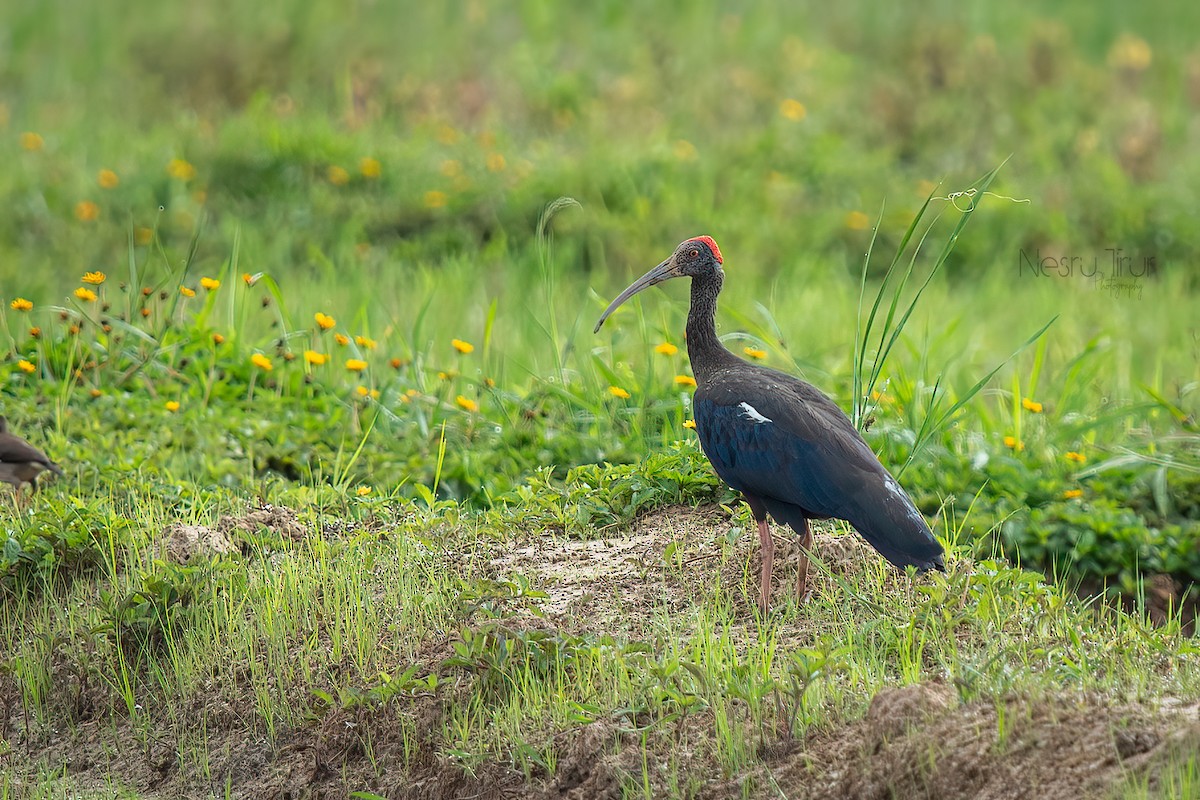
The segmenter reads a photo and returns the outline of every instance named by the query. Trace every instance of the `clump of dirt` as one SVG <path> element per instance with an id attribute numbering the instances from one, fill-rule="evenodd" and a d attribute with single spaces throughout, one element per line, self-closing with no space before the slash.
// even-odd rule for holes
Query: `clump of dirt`
<path id="1" fill-rule="evenodd" d="M 285 507 L 264 505 L 235 516 L 222 516 L 214 526 L 173 523 L 167 526 L 159 537 L 160 549 L 168 561 L 184 565 L 195 560 L 207 559 L 237 551 L 240 547 L 235 543 L 240 535 L 253 534 L 265 529 L 281 539 L 299 541 L 305 538 L 306 532 L 294 511 Z"/>
<path id="2" fill-rule="evenodd" d="M 173 523 L 163 530 L 162 539 L 167 560 L 179 564 L 186 564 L 196 559 L 208 558 L 232 552 L 237 549 L 226 533 L 208 526 Z"/>
<path id="3" fill-rule="evenodd" d="M 955 704 L 956 692 L 951 686 L 938 683 L 926 683 L 888 689 L 878 692 L 870 703 L 865 720 L 866 726 L 881 743 L 902 736 L 909 730 L 918 726 L 931 716 L 949 709 Z"/>
<path id="4" fill-rule="evenodd" d="M 228 535 L 238 533 L 251 534 L 265 528 L 277 536 L 295 541 L 302 541 L 306 535 L 306 529 L 300 523 L 294 510 L 286 507 L 265 504 L 257 508 L 251 509 L 239 516 L 226 516 L 221 518 L 216 525 L 216 529 Z"/>
<path id="5" fill-rule="evenodd" d="M 622 796 L 622 774 L 629 774 L 628 767 L 630 748 L 618 745 L 620 736 L 612 722 L 596 721 L 581 728 L 558 763 L 554 778 L 545 791 L 546 796 L 563 798 L 567 800 L 619 800 Z"/>

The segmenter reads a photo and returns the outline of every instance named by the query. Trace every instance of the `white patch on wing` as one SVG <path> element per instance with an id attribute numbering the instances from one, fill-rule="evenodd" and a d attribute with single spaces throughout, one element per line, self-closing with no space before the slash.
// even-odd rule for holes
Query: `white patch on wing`
<path id="1" fill-rule="evenodd" d="M 771 419 L 763 415 L 747 402 L 743 402 L 738 405 L 743 411 L 743 416 L 759 424 L 768 423 L 772 423 Z"/>
<path id="2" fill-rule="evenodd" d="M 900 501 L 906 508 L 906 513 L 916 521 L 925 524 L 923 518 L 913 505 L 911 500 L 898 483 L 892 476 L 888 475 L 885 481 L 885 488 Z"/>

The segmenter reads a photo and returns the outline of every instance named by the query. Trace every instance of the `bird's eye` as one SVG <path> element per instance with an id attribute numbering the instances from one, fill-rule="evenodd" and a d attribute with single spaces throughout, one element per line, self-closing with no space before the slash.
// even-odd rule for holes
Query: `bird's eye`
<path id="1" fill-rule="evenodd" d="M 689 257 L 694 259 L 698 257 L 700 252 L 696 249 L 692 249 L 689 254 Z"/>

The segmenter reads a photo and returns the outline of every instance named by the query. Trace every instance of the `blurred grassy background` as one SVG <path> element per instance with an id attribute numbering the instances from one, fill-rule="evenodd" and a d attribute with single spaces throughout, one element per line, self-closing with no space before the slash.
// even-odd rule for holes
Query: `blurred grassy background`
<path id="1" fill-rule="evenodd" d="M 1182 3 L 1134 10 L 1120 3 L 1027 4 L 1016 10 L 979 3 L 934 3 L 918 15 L 859 2 L 762 7 L 692 3 L 671 11 L 652 3 L 600 3 L 577 9 L 471 3 L 432 8 L 420 4 L 198 3 L 189 6 L 12 2 L 1 13 L 0 155 L 10 166 L 0 178 L 0 295 L 60 299 L 83 269 L 118 270 L 134 228 L 156 228 L 176 261 L 198 222 L 205 221 L 195 268 L 216 272 L 240 231 L 243 264 L 276 276 L 298 311 L 316 303 L 353 309 L 379 326 L 410 319 L 434 295 L 439 309 L 428 335 L 477 335 L 490 298 L 502 298 L 497 314 L 505 352 L 536 374 L 552 363 L 537 324 L 551 309 L 521 301 L 541 286 L 533 238 L 538 213 L 555 196 L 575 196 L 584 207 L 555 221 L 560 295 L 552 305 L 566 331 L 594 313 L 625 278 L 656 262 L 683 236 L 711 232 L 725 248 L 731 277 L 725 308 L 750 315 L 756 299 L 767 306 L 797 358 L 836 372 L 846 369 L 854 281 L 874 218 L 886 200 L 880 246 L 887 252 L 933 183 L 953 191 L 1009 156 L 995 191 L 1030 203 L 988 200 L 920 321 L 935 331 L 968 321 L 935 355 L 1009 349 L 1013 334 L 1064 310 L 1051 353 L 1065 361 L 1095 336 L 1115 336 L 1136 379 L 1151 380 L 1158 371 L 1196 378 L 1196 340 L 1187 303 L 1200 235 L 1192 222 L 1199 176 L 1200 49 L 1188 33 L 1200 12 Z M 1108 295 L 1084 279 L 1029 278 L 1019 255 L 1107 259 L 1108 247 L 1159 267 L 1138 301 Z M 188 181 L 167 174 L 173 158 L 195 167 Z M 663 309 L 659 325 L 677 333 L 681 313 Z M 101 168 L 120 176 L 115 189 L 96 185 Z M 378 177 L 362 175 L 363 158 L 378 160 Z"/>

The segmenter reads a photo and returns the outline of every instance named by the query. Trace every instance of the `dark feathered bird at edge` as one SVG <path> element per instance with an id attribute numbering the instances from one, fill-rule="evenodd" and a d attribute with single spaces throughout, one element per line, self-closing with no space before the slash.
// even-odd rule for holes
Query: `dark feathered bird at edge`
<path id="1" fill-rule="evenodd" d="M 792 527 L 800 536 L 803 552 L 798 581 L 798 597 L 805 597 L 808 559 L 813 544 L 808 520 L 835 518 L 848 521 L 876 551 L 898 568 L 944 569 L 944 550 L 902 487 L 880 462 L 843 411 L 817 388 L 791 375 L 747 362 L 726 349 L 717 336 L 715 325 L 716 303 L 724 278 L 722 253 L 712 237 L 700 236 L 683 241 L 670 257 L 632 283 L 608 306 L 595 328 L 597 332 L 616 308 L 643 289 L 673 278 L 691 277 L 691 300 L 686 329 L 686 344 L 697 387 L 694 397 L 694 420 L 702 448 L 721 479 L 744 496 L 757 522 L 762 551 L 759 604 L 764 612 L 768 610 L 774 548 L 767 516 Z"/>
<path id="2" fill-rule="evenodd" d="M 13 486 L 14 492 L 18 498 L 22 485 L 27 483 L 36 491 L 38 476 L 45 471 L 50 471 L 63 476 L 61 468 L 40 451 L 21 438 L 9 432 L 6 418 L 0 415 L 0 482 L 6 482 Z"/>

